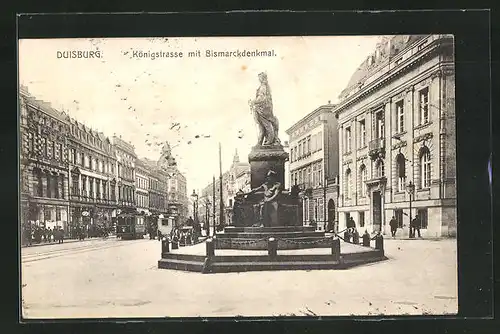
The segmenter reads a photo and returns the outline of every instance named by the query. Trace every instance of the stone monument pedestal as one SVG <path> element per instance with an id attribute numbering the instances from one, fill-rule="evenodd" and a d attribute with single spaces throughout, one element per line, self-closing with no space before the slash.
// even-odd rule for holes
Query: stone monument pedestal
<path id="1" fill-rule="evenodd" d="M 285 181 L 284 169 L 285 163 L 288 159 L 288 153 L 284 151 L 283 147 L 280 145 L 273 145 L 271 146 L 254 146 L 251 151 L 248 157 L 251 173 L 251 188 L 257 188 L 265 182 L 267 173 L 271 170 L 275 172 L 277 181 L 284 185 Z"/>

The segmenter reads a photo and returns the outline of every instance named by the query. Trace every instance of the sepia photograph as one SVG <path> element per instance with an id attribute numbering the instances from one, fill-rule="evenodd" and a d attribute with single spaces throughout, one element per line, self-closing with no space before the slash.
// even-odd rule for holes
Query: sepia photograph
<path id="1" fill-rule="evenodd" d="M 457 211 L 454 35 L 448 34 L 411 35 L 99 38 L 18 39 L 19 205 L 21 312 L 23 319 L 67 319 L 100 318 L 356 316 L 457 315 L 458 309 Z"/>

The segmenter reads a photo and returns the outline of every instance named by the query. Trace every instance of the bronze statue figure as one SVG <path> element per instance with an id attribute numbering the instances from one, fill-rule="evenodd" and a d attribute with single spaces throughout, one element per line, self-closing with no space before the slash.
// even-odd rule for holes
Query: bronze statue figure
<path id="1" fill-rule="evenodd" d="M 260 83 L 261 83 L 256 93 L 256 98 L 253 100 L 249 100 L 249 104 L 259 129 L 257 146 L 280 145 L 280 139 L 278 138 L 279 128 L 279 124 L 278 119 L 274 116 L 271 92 L 266 73 L 262 72 L 258 76 Z"/>
<path id="2" fill-rule="evenodd" d="M 274 209 L 276 212 L 278 207 L 277 197 L 281 192 L 282 188 L 282 184 L 276 180 L 276 172 L 270 170 L 267 174 L 265 182 L 260 186 L 251 190 L 247 193 L 245 195 L 253 194 L 259 191 L 263 191 L 263 197 L 261 201 L 257 204 L 259 209 L 259 219 L 261 226 L 267 225 L 270 223 L 277 223 L 275 222 L 271 222 L 272 218 L 268 218 L 270 209 Z"/>

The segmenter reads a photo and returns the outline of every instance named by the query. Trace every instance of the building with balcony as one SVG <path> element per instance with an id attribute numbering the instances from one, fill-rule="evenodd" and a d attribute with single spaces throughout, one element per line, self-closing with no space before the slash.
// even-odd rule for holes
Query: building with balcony
<path id="1" fill-rule="evenodd" d="M 21 86 L 19 96 L 20 118 L 20 169 L 21 223 L 23 227 L 23 232 L 28 233 L 36 225 L 49 228 L 61 227 L 68 233 L 69 209 L 68 178 L 67 134 L 69 130 L 69 124 L 65 113 L 56 110 L 48 103 L 37 99 L 31 95 L 26 87 Z"/>
<path id="2" fill-rule="evenodd" d="M 340 193 L 339 210 L 340 229 L 344 228 L 348 219 L 353 216 L 358 228 L 371 232 L 380 231 L 387 233 L 390 229 L 389 220 L 394 216 L 402 230 L 398 235 L 408 236 L 410 218 L 418 214 L 424 236 L 454 236 L 456 232 L 456 188 L 455 133 L 455 86 L 453 37 L 449 35 L 399 35 L 382 38 L 376 48 L 353 74 L 347 86 L 338 97 L 340 101 L 333 110 L 338 119 L 340 143 Z"/>
<path id="3" fill-rule="evenodd" d="M 143 160 L 137 158 L 135 166 L 135 197 L 136 209 L 139 214 L 143 216 L 138 216 L 138 219 L 142 219 L 144 224 L 146 224 L 147 218 L 150 214 L 149 207 L 149 174 L 150 174 L 148 166 Z"/>
<path id="4" fill-rule="evenodd" d="M 135 192 L 135 165 L 137 157 L 135 153 L 135 147 L 130 143 L 115 135 L 113 138 L 113 143 L 117 164 L 116 172 L 118 197 L 118 207 L 120 212 L 129 212 L 131 213 L 136 211 Z"/>
<path id="5" fill-rule="evenodd" d="M 94 229 L 96 225 L 108 227 L 113 226 L 112 218 L 116 215 L 117 202 L 116 191 L 116 165 L 115 150 L 109 138 L 102 133 L 94 130 L 68 116 L 67 120 L 69 124 L 68 139 L 68 162 L 71 227 L 73 229 L 82 224 L 87 229 Z"/>
<path id="6" fill-rule="evenodd" d="M 329 103 L 320 107 L 308 114 L 285 131 L 289 137 L 290 158 L 289 169 L 290 186 L 299 186 L 302 196 L 303 212 L 302 216 L 304 225 L 308 225 L 314 222 L 321 231 L 327 228 L 336 228 L 337 217 L 336 210 L 338 199 L 338 186 L 337 182 L 339 170 L 338 163 L 338 131 L 337 120 L 331 112 L 335 106 Z"/>

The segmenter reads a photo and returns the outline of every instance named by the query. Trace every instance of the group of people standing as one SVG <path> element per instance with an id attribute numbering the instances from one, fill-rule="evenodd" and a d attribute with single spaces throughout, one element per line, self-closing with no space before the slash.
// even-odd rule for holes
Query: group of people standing
<path id="1" fill-rule="evenodd" d="M 418 214 L 411 220 L 409 228 L 409 236 L 410 238 L 414 238 L 417 236 L 414 234 L 418 234 L 418 237 L 421 238 L 421 232 L 420 234 L 421 224 L 421 220 L 419 215 Z M 389 223 L 391 230 L 391 235 L 394 239 L 396 236 L 397 230 L 399 226 L 398 222 L 395 218 L 395 216 L 393 216 Z"/>
<path id="2" fill-rule="evenodd" d="M 25 229 L 24 233 L 25 237 L 25 244 L 30 245 L 34 243 L 38 244 L 44 242 L 52 243 L 50 242 L 59 243 L 63 243 L 64 239 L 64 231 L 61 227 L 55 226 L 54 228 L 41 226 L 37 226 L 31 227 Z"/>

